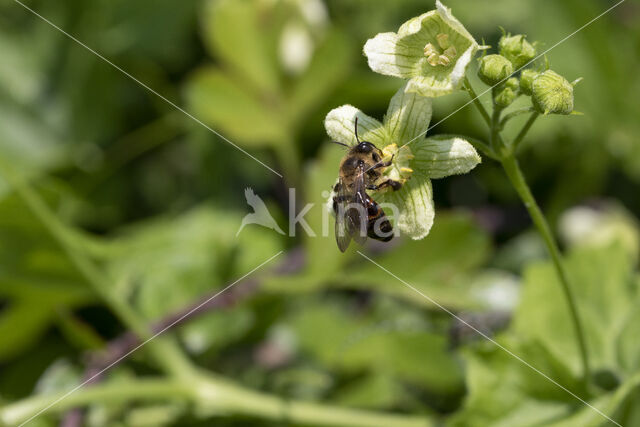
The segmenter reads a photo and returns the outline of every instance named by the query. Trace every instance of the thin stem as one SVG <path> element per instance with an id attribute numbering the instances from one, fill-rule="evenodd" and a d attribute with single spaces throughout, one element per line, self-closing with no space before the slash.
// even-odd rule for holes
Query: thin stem
<path id="1" fill-rule="evenodd" d="M 568 306 L 580 352 L 583 367 L 584 381 L 588 385 L 590 377 L 590 366 L 583 325 L 577 309 L 576 301 L 570 286 L 567 274 L 561 259 L 561 255 L 548 223 L 531 192 L 522 173 L 516 158 L 511 154 L 502 159 L 501 163 L 510 181 L 514 187 L 528 211 L 534 223 L 542 237 L 551 257 L 555 268 Z"/>
<path id="2" fill-rule="evenodd" d="M 513 153 L 515 153 L 520 143 L 524 138 L 530 129 L 533 124 L 539 116 L 539 113 L 536 111 L 534 111 L 529 118 L 519 133 L 516 137 L 511 145 Z"/>
<path id="3" fill-rule="evenodd" d="M 0 159 L 0 173 L 41 223 L 45 227 L 93 289 L 109 306 L 125 325 L 143 339 L 149 338 L 151 334 L 144 319 L 140 318 L 135 311 L 113 292 L 114 287 L 107 277 L 83 251 L 79 250 L 76 244 L 77 240 L 74 233 L 64 224 L 57 217 L 34 190 L 10 166 Z M 158 337 L 149 343 L 149 348 L 157 363 L 167 372 L 177 375 L 188 374 L 192 369 L 190 363 L 176 344 L 167 337 Z"/>
<path id="4" fill-rule="evenodd" d="M 582 364 L 585 387 L 587 391 L 591 378 L 589 358 L 583 326 L 578 312 L 575 298 L 572 292 L 566 272 L 563 266 L 559 249 L 549 226 L 541 210 L 537 204 L 522 173 L 514 153 L 539 115 L 537 112 L 533 112 L 526 124 L 511 144 L 505 144 L 500 135 L 500 115 L 503 110 L 494 103 L 494 110 L 491 119 L 482 104 L 475 100 L 473 101 L 490 128 L 492 149 L 496 152 L 505 171 L 510 181 L 516 190 L 544 241 L 556 271 L 567 303 L 574 328 Z M 465 77 L 465 86 L 471 97 L 476 98 L 475 92 L 471 87 L 469 81 Z"/>
<path id="5" fill-rule="evenodd" d="M 491 125 L 490 142 L 492 147 L 497 153 L 501 153 L 503 146 L 502 141 L 499 135 L 500 129 L 499 124 L 501 115 L 503 108 L 494 105 L 493 112 L 491 119 Z"/>
<path id="6" fill-rule="evenodd" d="M 480 101 L 476 93 L 467 77 L 465 75 L 464 84 L 464 88 L 469 94 L 474 104 L 477 108 L 481 114 L 488 126 L 491 126 L 491 119 L 487 111 L 483 105 Z"/>
<path id="7" fill-rule="evenodd" d="M 424 427 L 436 425 L 426 416 L 413 416 L 344 408 L 336 406 L 287 400 L 263 393 L 250 390 L 202 371 L 196 380 L 172 380 L 152 379 L 113 383 L 88 387 L 63 399 L 64 393 L 54 393 L 29 397 L 18 402 L 7 405 L 0 410 L 0 424 L 14 425 L 23 422 L 39 412 L 60 412 L 74 407 L 85 406 L 95 403 L 118 403 L 136 400 L 166 400 L 183 399 L 208 413 L 233 414 L 258 417 L 275 421 L 281 424 L 340 426 L 346 425 L 368 427 L 391 425 L 402 427 Z M 55 400 L 60 400 L 56 405 L 49 407 Z"/>
<path id="8" fill-rule="evenodd" d="M 67 396 L 62 392 L 52 393 L 32 396 L 10 404 L 0 409 L 0 425 L 16 425 L 23 423 L 39 413 L 60 412 L 79 406 L 84 406 L 94 403 L 108 404 L 128 402 L 132 400 L 185 399 L 193 399 L 193 392 L 186 381 L 152 379 L 154 380 L 139 380 L 114 383 L 97 386 L 89 386 Z M 56 401 L 55 405 L 51 406 Z"/>
<path id="9" fill-rule="evenodd" d="M 510 112 L 504 116 L 500 122 L 500 129 L 503 129 L 507 122 L 513 118 L 518 116 L 524 114 L 534 111 L 533 107 L 524 107 Z"/>

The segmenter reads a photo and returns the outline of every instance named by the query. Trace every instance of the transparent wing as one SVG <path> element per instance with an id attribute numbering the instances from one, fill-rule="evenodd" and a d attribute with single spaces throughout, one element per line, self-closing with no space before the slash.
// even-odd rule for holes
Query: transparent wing
<path id="1" fill-rule="evenodd" d="M 368 196 L 366 192 L 364 166 L 363 164 L 359 169 L 354 182 L 354 187 L 353 202 L 347 212 L 347 216 L 349 220 L 347 223 L 351 236 L 358 244 L 362 245 L 366 242 L 367 236 L 367 224 L 368 220 L 367 209 L 367 204 Z"/>
<path id="2" fill-rule="evenodd" d="M 366 203 L 368 197 L 365 191 L 365 187 L 363 175 L 359 175 L 356 179 L 352 188 L 348 188 L 342 181 L 339 181 L 339 186 L 336 197 L 336 214 L 335 233 L 337 245 L 342 252 L 346 251 L 352 239 L 356 241 L 358 244 L 363 245 L 367 238 L 366 234 L 367 216 Z"/>
<path id="3" fill-rule="evenodd" d="M 336 209 L 335 234 L 337 245 L 341 252 L 345 252 L 349 245 L 352 239 L 348 224 L 349 224 L 350 220 L 347 216 L 347 207 L 354 201 L 353 194 L 349 193 L 346 186 L 340 179 L 338 186 L 338 190 L 336 196 Z"/>

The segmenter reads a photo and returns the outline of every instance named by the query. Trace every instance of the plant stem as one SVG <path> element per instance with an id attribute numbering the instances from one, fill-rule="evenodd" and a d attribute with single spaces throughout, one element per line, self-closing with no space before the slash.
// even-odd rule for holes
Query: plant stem
<path id="1" fill-rule="evenodd" d="M 467 77 L 465 75 L 464 84 L 464 88 L 469 94 L 474 104 L 477 108 L 481 114 L 488 126 L 491 126 L 491 119 L 487 111 L 483 105 L 480 101 L 476 93 Z"/>
<path id="2" fill-rule="evenodd" d="M 513 111 L 505 115 L 500 122 L 500 130 L 502 130 L 508 121 L 515 117 L 516 117 L 523 114 L 534 111 L 533 107 L 525 107 Z"/>
<path id="3" fill-rule="evenodd" d="M 165 380 L 156 379 L 152 380 L 116 381 L 109 384 L 94 386 L 89 386 L 67 396 L 60 392 L 31 396 L 14 403 L 4 406 L 0 411 L 0 425 L 16 425 L 27 421 L 38 413 L 61 412 L 77 406 L 85 406 L 93 403 L 110 404 L 127 402 L 131 400 L 146 400 L 192 398 L 192 392 L 187 383 L 174 380 Z M 49 408 L 57 399 L 59 401 Z"/>
<path id="4" fill-rule="evenodd" d="M 494 110 L 491 118 L 482 104 L 478 102 L 477 97 L 467 78 L 465 78 L 465 87 L 478 109 L 490 128 L 491 144 L 494 152 L 499 156 L 499 160 L 509 179 L 529 213 L 532 220 L 542 237 L 553 262 L 566 301 L 569 308 L 569 313 L 573 324 L 582 364 L 585 389 L 588 390 L 591 376 L 589 359 L 583 325 L 577 309 L 576 300 L 573 294 L 561 257 L 559 249 L 552 232 L 528 185 L 515 156 L 516 149 L 540 114 L 534 111 L 527 122 L 511 144 L 505 144 L 500 134 L 501 126 L 500 116 L 503 109 L 496 105 L 494 100 Z"/>
<path id="5" fill-rule="evenodd" d="M 76 245 L 77 240 L 74 233 L 64 224 L 57 217 L 34 190 L 14 170 L 0 158 L 0 173 L 41 223 L 58 243 L 71 261 L 85 278 L 96 293 L 101 296 L 104 300 L 125 325 L 143 339 L 148 339 L 151 335 L 144 319 L 140 318 L 135 311 L 113 292 L 113 287 L 106 274 L 98 268 L 94 262 L 89 258 Z M 184 375 L 192 370 L 190 363 L 176 344 L 168 337 L 158 337 L 149 343 L 149 348 L 157 363 L 167 372 L 177 375 Z"/>
<path id="6" fill-rule="evenodd" d="M 514 153 L 515 153 L 520 143 L 524 138 L 535 121 L 539 116 L 538 112 L 534 111 L 529 118 L 519 133 L 514 140 L 511 146 Z"/>
<path id="7" fill-rule="evenodd" d="M 41 411 L 50 412 L 60 412 L 74 407 L 85 406 L 96 402 L 105 403 L 122 403 L 134 400 L 164 400 L 183 399 L 190 402 L 203 414 L 233 414 L 258 417 L 275 421 L 281 424 L 300 424 L 307 425 L 380 427 L 390 425 L 401 427 L 426 427 L 435 425 L 427 416 L 413 416 L 344 408 L 336 406 L 287 400 L 267 394 L 246 389 L 233 383 L 203 372 L 197 380 L 154 379 L 123 381 L 88 387 L 63 399 L 64 393 L 55 393 L 29 397 L 18 402 L 7 405 L 0 410 L 0 424 L 14 425 L 25 421 Z M 55 400 L 60 400 L 57 404 L 48 408 Z"/>
<path id="8" fill-rule="evenodd" d="M 580 352 L 583 369 L 584 381 L 587 386 L 590 379 L 590 366 L 584 331 L 577 307 L 575 298 L 571 289 L 566 271 L 562 262 L 560 252 L 551 230 L 541 210 L 537 204 L 526 182 L 515 156 L 511 154 L 502 159 L 501 163 L 510 181 L 516 190 L 528 211 L 533 221 L 544 241 L 555 268 L 568 306 Z"/>

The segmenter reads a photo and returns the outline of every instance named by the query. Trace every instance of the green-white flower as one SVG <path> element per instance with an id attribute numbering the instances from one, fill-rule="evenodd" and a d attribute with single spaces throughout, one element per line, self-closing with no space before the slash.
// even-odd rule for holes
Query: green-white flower
<path id="1" fill-rule="evenodd" d="M 394 94 L 382 123 L 350 105 L 345 105 L 330 111 L 325 120 L 325 129 L 332 140 L 352 146 L 357 143 L 354 132 L 355 118 L 358 117 L 358 131 L 360 139 L 371 142 L 389 156 L 394 155 L 393 164 L 385 170 L 385 175 L 405 183 L 399 191 L 388 190 L 371 193 L 377 202 L 394 204 L 398 210 L 398 218 L 392 218 L 400 232 L 414 239 L 424 238 L 428 233 L 433 223 L 434 215 L 431 180 L 468 172 L 482 161 L 473 146 L 461 137 L 447 136 L 424 138 L 432 115 L 431 99 L 412 93 L 407 92 L 404 86 Z M 388 216 L 393 213 L 386 209 Z"/>
<path id="2" fill-rule="evenodd" d="M 408 79 L 406 91 L 429 97 L 435 97 L 451 93 L 461 85 L 466 69 L 479 46 L 472 36 L 464 27 L 439 0 L 436 0 L 436 10 L 427 12 L 404 23 L 397 32 L 381 33 L 366 42 L 364 49 L 370 67 L 373 71 L 383 74 Z"/>

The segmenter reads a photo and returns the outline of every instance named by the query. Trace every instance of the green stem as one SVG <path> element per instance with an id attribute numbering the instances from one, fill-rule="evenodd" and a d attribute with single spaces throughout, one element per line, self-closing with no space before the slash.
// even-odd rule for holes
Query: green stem
<path id="1" fill-rule="evenodd" d="M 133 401 L 164 400 L 183 399 L 190 402 L 204 414 L 244 415 L 272 420 L 281 424 L 296 424 L 326 426 L 351 426 L 374 427 L 391 425 L 401 427 L 426 427 L 435 425 L 430 419 L 424 416 L 413 416 L 344 408 L 336 406 L 288 400 L 262 393 L 249 390 L 230 382 L 203 372 L 196 381 L 176 380 L 147 379 L 90 386 L 77 393 L 65 397 L 64 392 L 30 397 L 8 405 L 0 410 L 0 424 L 16 425 L 27 420 L 39 413 L 53 412 L 58 413 L 76 407 L 89 405 L 93 403 L 121 403 Z M 60 401 L 52 406 L 56 399 Z"/>
<path id="2" fill-rule="evenodd" d="M 142 339 L 147 339 L 151 337 L 151 333 L 146 326 L 145 320 L 139 317 L 135 311 L 114 293 L 112 284 L 107 277 L 84 252 L 77 247 L 75 234 L 64 224 L 57 217 L 34 190 L 14 170 L 0 158 L 0 173 L 57 242 L 77 269 L 86 279 L 95 292 L 103 299 L 126 326 L 133 331 Z M 148 346 L 156 361 L 165 371 L 177 375 L 187 374 L 192 370 L 191 365 L 179 348 L 169 337 L 159 337 L 149 342 Z"/>
<path id="3" fill-rule="evenodd" d="M 585 382 L 587 386 L 590 378 L 590 370 L 589 357 L 586 344 L 584 329 L 578 311 L 576 301 L 570 286 L 568 277 L 562 261 L 560 252 L 551 230 L 543 214 L 529 188 L 515 156 L 510 155 L 502 159 L 501 163 L 508 177 L 524 204 L 543 239 L 550 255 L 558 276 L 569 310 L 580 352 Z"/>
<path id="4" fill-rule="evenodd" d="M 490 120 L 487 112 L 481 104 L 476 102 L 476 106 L 489 125 L 491 134 L 492 149 L 498 154 L 501 163 L 508 177 L 529 213 L 532 220 L 542 237 L 553 262 L 571 317 L 582 363 L 584 381 L 586 390 L 588 390 L 591 376 L 589 358 L 583 325 L 577 309 L 576 300 L 573 294 L 561 257 L 559 249 L 552 232 L 527 183 L 514 154 L 517 147 L 524 138 L 539 115 L 537 112 L 533 112 L 529 119 L 515 139 L 512 144 L 505 144 L 500 134 L 500 117 L 502 109 L 494 104 L 493 114 Z M 476 98 L 475 92 L 466 78 L 465 85 L 471 98 Z"/>
<path id="5" fill-rule="evenodd" d="M 500 130 L 500 126 L 499 126 L 501 114 L 503 109 L 499 107 L 494 104 L 493 113 L 491 119 L 491 123 L 490 130 L 491 128 L 490 139 L 490 143 L 494 151 L 501 155 L 505 154 L 503 152 L 505 147 L 499 134 Z"/>
<path id="6" fill-rule="evenodd" d="M 488 126 L 491 126 L 491 119 L 487 111 L 484 106 L 480 101 L 476 93 L 467 77 L 465 75 L 464 83 L 464 87 L 470 96 L 474 104 L 481 114 Z"/>
<path id="7" fill-rule="evenodd" d="M 520 143 L 524 138 L 535 121 L 539 116 L 538 112 L 534 111 L 529 118 L 519 133 L 516 137 L 511 145 L 513 153 L 515 153 Z"/>
<path id="8" fill-rule="evenodd" d="M 174 380 L 155 380 L 117 381 L 107 384 L 89 386 L 70 394 L 59 392 L 32 396 L 5 406 L 0 411 L 0 425 L 17 425 L 25 422 L 38 415 L 46 413 L 59 413 L 76 407 L 89 405 L 93 403 L 110 404 L 116 404 L 136 400 L 181 399 L 179 398 L 191 399 L 193 394 L 187 383 Z"/>
<path id="9" fill-rule="evenodd" d="M 500 129 L 503 129 L 507 122 L 513 118 L 526 113 L 534 111 L 533 107 L 522 107 L 524 108 L 517 109 L 505 115 L 500 122 Z"/>

